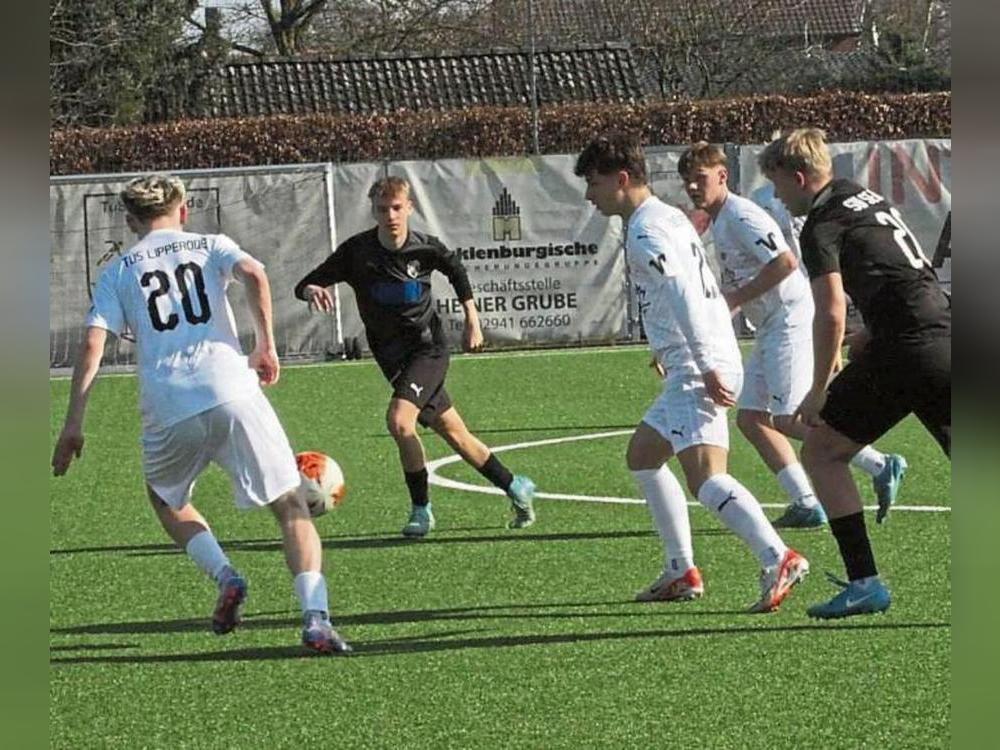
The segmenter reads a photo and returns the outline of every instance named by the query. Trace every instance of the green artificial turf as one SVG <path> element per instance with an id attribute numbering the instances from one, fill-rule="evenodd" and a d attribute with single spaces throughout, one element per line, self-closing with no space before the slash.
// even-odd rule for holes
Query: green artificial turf
<path id="1" fill-rule="evenodd" d="M 783 538 L 810 558 L 813 573 L 771 616 L 742 613 L 757 596 L 757 565 L 748 550 L 701 507 L 691 507 L 696 558 L 706 580 L 706 597 L 686 604 L 636 604 L 630 597 L 658 575 L 662 555 L 645 506 L 540 499 L 536 526 L 507 531 L 508 505 L 500 496 L 431 487 L 438 528 L 422 541 L 399 536 L 409 505 L 395 448 L 383 425 L 388 389 L 372 361 L 284 368 L 280 383 L 267 391 L 296 450 L 323 450 L 343 465 L 349 490 L 342 508 L 317 520 L 334 618 L 357 652 L 349 659 L 306 655 L 299 647 L 299 614 L 275 524 L 269 512 L 235 510 L 225 475 L 213 467 L 199 481 L 193 499 L 251 586 L 242 628 L 221 638 L 208 629 L 214 587 L 163 534 L 144 498 L 134 377 L 101 377 L 91 399 L 84 456 L 63 479 L 51 479 L 50 626 L 50 746 L 62 748 L 658 748 L 945 748 L 950 742 L 950 512 L 894 512 L 882 527 L 867 518 L 880 569 L 895 597 L 888 613 L 823 624 L 806 618 L 804 608 L 835 593 L 822 571 L 844 574 L 829 531 L 788 531 Z M 641 347 L 454 357 L 448 388 L 470 428 L 492 447 L 630 428 L 638 421 L 659 387 Z M 623 459 L 627 435 L 517 449 L 497 454 L 515 472 L 530 475 L 543 492 L 639 498 Z M 897 504 L 948 506 L 951 492 L 950 465 L 918 422 L 911 417 L 886 436 L 879 447 L 906 455 L 910 465 Z M 730 471 L 765 503 L 782 504 L 781 489 L 734 427 Z M 68 380 L 51 382 L 53 444 L 66 407 Z M 464 464 L 450 464 L 439 474 L 484 487 L 487 482 Z M 430 459 L 451 454 L 441 439 L 424 433 Z M 873 503 L 870 482 L 861 477 L 865 501 Z"/>

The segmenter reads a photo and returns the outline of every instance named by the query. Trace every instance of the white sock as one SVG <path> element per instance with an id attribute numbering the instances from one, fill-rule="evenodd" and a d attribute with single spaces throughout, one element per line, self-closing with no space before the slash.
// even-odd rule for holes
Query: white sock
<path id="1" fill-rule="evenodd" d="M 887 462 L 886 455 L 869 445 L 864 447 L 851 459 L 850 464 L 859 469 L 874 477 L 881 473 L 885 467 Z"/>
<path id="2" fill-rule="evenodd" d="M 219 577 L 225 568 L 230 566 L 229 560 L 221 548 L 213 534 L 209 529 L 195 534 L 188 542 L 185 549 L 187 554 L 206 575 L 219 582 Z"/>
<path id="3" fill-rule="evenodd" d="M 665 465 L 656 470 L 634 470 L 632 473 L 644 496 L 663 545 L 665 564 L 664 569 L 680 575 L 693 566 L 693 547 L 686 498 L 683 488 L 670 470 Z"/>
<path id="4" fill-rule="evenodd" d="M 717 515 L 725 525 L 745 542 L 759 559 L 763 567 L 770 567 L 779 563 L 788 549 L 768 521 L 755 497 L 733 477 L 725 473 L 714 475 L 704 482 L 698 491 L 698 500 Z"/>
<path id="5" fill-rule="evenodd" d="M 776 476 L 779 483 L 794 504 L 807 508 L 815 507 L 819 505 L 808 477 L 801 463 L 794 463 L 783 468 Z"/>
<path id="6" fill-rule="evenodd" d="M 326 580 L 320 571 L 305 571 L 295 576 L 294 581 L 294 587 L 301 604 L 302 611 L 318 610 L 329 614 Z"/>

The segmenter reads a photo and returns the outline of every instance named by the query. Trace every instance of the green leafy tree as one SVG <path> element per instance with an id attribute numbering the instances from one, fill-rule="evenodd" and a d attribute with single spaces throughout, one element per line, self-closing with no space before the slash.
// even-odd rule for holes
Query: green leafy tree
<path id="1" fill-rule="evenodd" d="M 53 126 L 103 126 L 135 123 L 144 119 L 149 92 L 177 75 L 191 72 L 184 56 L 191 40 L 184 35 L 186 20 L 197 7 L 197 0 L 50 0 L 50 115 Z"/>

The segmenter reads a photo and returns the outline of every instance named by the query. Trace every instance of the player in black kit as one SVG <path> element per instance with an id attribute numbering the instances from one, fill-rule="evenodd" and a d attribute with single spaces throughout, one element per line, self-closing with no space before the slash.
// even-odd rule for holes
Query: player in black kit
<path id="1" fill-rule="evenodd" d="M 850 580 L 832 600 L 809 608 L 810 616 L 828 619 L 887 610 L 891 596 L 878 575 L 864 521 L 862 500 L 848 468 L 849 459 L 863 446 L 876 440 L 907 415 L 914 412 L 950 457 L 951 415 L 951 305 L 920 245 L 895 208 L 877 194 L 845 179 L 833 179 L 830 154 L 821 130 L 812 128 L 795 130 L 768 145 L 759 157 L 759 164 L 792 215 L 808 215 L 800 236 L 803 261 L 810 276 L 815 304 L 813 385 L 797 412 L 810 428 L 803 447 L 802 459 L 827 514 Z M 848 341 L 850 361 L 838 374 L 836 370 L 844 337 L 847 293 L 861 312 L 865 327 Z M 889 511 L 887 506 L 879 506 L 878 521 Z"/>
<path id="2" fill-rule="evenodd" d="M 471 287 L 458 255 L 444 246 L 437 238 L 410 230 L 407 223 L 413 211 L 409 182 L 396 176 L 377 180 L 368 193 L 377 226 L 347 239 L 336 251 L 295 286 L 295 297 L 309 302 L 310 309 L 331 313 L 335 302 L 327 288 L 340 281 L 352 286 L 373 356 L 394 390 L 387 412 L 388 431 L 395 438 L 412 504 L 410 517 L 402 532 L 407 537 L 423 537 L 434 527 L 435 521 L 430 505 L 424 449 L 416 428 L 418 422 L 433 429 L 461 456 L 510 498 L 513 515 L 508 528 L 524 528 L 534 523 L 534 483 L 526 477 L 512 474 L 469 429 L 453 406 L 444 384 L 450 353 L 431 295 L 431 273 L 436 270 L 446 274 L 463 306 L 465 317 L 463 344 L 465 351 L 479 351 L 483 338 Z"/>

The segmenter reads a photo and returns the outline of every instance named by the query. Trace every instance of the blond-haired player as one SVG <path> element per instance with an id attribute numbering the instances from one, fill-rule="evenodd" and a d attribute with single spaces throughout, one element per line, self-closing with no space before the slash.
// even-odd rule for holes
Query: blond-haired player
<path id="1" fill-rule="evenodd" d="M 263 266 L 226 236 L 189 233 L 182 228 L 188 217 L 184 184 L 175 176 L 155 174 L 131 180 L 119 195 L 127 211 L 127 224 L 139 241 L 102 272 L 94 291 L 85 337 L 73 374 L 68 412 L 51 461 L 55 475 L 63 475 L 84 447 L 83 422 L 88 399 L 99 369 L 108 333 L 119 336 L 127 328 L 134 333 L 140 389 L 143 467 L 149 500 L 166 533 L 220 588 L 211 626 L 216 634 L 230 633 L 240 622 L 240 611 L 247 594 L 247 581 L 233 566 L 205 521 L 190 500 L 196 478 L 213 461 L 231 477 L 237 508 L 269 507 L 280 525 L 286 559 L 303 612 L 302 642 L 307 648 L 324 653 L 348 653 L 351 649 L 333 627 L 329 617 L 326 582 L 321 571 L 322 547 L 308 510 L 295 491 L 300 481 L 293 453 L 279 420 L 259 386 L 278 382 L 280 368 L 273 337 L 270 286 Z M 255 330 L 255 346 L 248 359 L 241 351 L 225 289 L 234 281 L 244 284 Z"/>
<path id="2" fill-rule="evenodd" d="M 465 460 L 508 497 L 513 515 L 507 528 L 520 529 L 532 525 L 536 518 L 533 503 L 535 483 L 526 476 L 512 474 L 490 449 L 468 429 L 444 386 L 451 354 L 431 294 L 431 275 L 438 270 L 450 280 L 464 311 L 463 349 L 470 352 L 482 349 L 483 337 L 470 283 L 459 256 L 437 238 L 410 229 L 409 220 L 414 211 L 410 185 L 402 177 L 390 176 L 374 182 L 368 194 L 376 226 L 346 239 L 337 250 L 297 283 L 294 294 L 314 310 L 332 312 L 335 301 L 328 288 L 341 280 L 352 286 L 372 354 L 393 390 L 386 416 L 387 426 L 396 443 L 411 502 L 410 514 L 401 534 L 422 539 L 436 524 L 431 505 L 424 448 L 417 430 L 417 422 L 434 430 Z"/>
<path id="3" fill-rule="evenodd" d="M 737 425 L 773 473 L 790 500 L 788 505 L 775 527 L 812 528 L 826 524 L 826 516 L 788 438 L 803 440 L 806 428 L 793 417 L 812 380 L 812 343 L 813 301 L 807 278 L 797 271 L 799 261 L 774 218 L 754 202 L 728 191 L 728 160 L 722 147 L 702 141 L 691 145 L 680 158 L 678 168 L 694 206 L 711 215 L 713 243 L 721 271 L 723 295 L 731 311 L 741 310 L 756 329 L 755 343 L 745 369 L 744 385 L 738 404 Z M 887 455 L 867 445 L 852 458 L 852 463 L 872 476 L 876 492 L 889 505 L 894 499 L 907 464 L 901 456 Z"/>
<path id="4" fill-rule="evenodd" d="M 800 237 L 803 261 L 809 273 L 815 306 L 813 329 L 814 364 L 812 381 L 796 413 L 809 427 L 804 443 L 803 462 L 829 518 L 849 578 L 836 596 L 807 610 L 811 616 L 828 619 L 887 610 L 892 597 L 879 577 L 865 524 L 861 497 L 848 468 L 851 458 L 911 412 L 916 415 L 950 456 L 951 420 L 951 305 L 923 251 L 896 208 L 878 194 L 848 180 L 834 179 L 830 154 L 823 131 L 813 128 L 798 129 L 770 143 L 759 156 L 759 164 L 792 215 L 807 217 Z M 845 330 L 846 294 L 850 296 L 861 313 L 866 328 L 853 340 L 848 365 L 836 371 Z M 880 496 L 880 514 L 889 511 Z"/>

